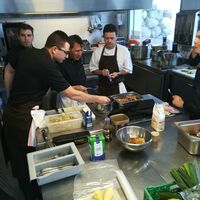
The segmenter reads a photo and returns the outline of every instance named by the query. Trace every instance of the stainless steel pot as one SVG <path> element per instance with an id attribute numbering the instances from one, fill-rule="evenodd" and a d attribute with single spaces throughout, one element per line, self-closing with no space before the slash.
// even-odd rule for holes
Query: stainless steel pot
<path id="1" fill-rule="evenodd" d="M 130 48 L 131 55 L 133 59 L 140 60 L 142 60 L 149 59 L 151 54 L 151 46 L 149 45 L 143 46 L 145 45 L 131 45 Z"/>
<path id="2" fill-rule="evenodd" d="M 161 50 L 163 50 L 163 47 L 161 46 L 152 46 L 152 53 L 151 51 L 152 56 L 152 60 L 153 62 L 157 62 L 159 60 L 158 57 L 158 52 Z"/>

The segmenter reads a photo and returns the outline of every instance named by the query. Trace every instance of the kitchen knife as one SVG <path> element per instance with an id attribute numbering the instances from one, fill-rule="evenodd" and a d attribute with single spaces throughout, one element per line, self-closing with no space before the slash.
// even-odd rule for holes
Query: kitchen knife
<path id="1" fill-rule="evenodd" d="M 168 87 L 168 91 L 171 96 L 175 96 L 174 95 Z"/>

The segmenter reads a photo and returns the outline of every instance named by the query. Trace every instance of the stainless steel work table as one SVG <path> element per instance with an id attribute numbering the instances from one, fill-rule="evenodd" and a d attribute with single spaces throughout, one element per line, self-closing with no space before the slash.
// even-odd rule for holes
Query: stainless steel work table
<path id="1" fill-rule="evenodd" d="M 172 179 L 169 172 L 172 167 L 181 165 L 185 162 L 199 159 L 199 157 L 190 155 L 177 142 L 177 130 L 173 122 L 189 119 L 183 114 L 168 118 L 167 117 L 166 122 L 165 131 L 161 134 L 161 138 L 159 142 L 153 143 L 146 149 L 144 151 L 135 153 L 126 151 L 119 143 L 114 136 L 113 140 L 109 143 L 107 143 L 106 152 L 106 159 L 117 159 L 119 166 L 123 171 L 136 194 L 139 200 L 143 200 L 143 196 L 144 186 L 155 185 L 165 182 L 170 182 Z M 65 178 L 65 179 L 42 186 L 42 192 L 44 200 L 53 200 L 57 199 L 62 200 L 69 200 L 73 199 L 73 185 L 74 177 Z M 77 147 L 81 155 L 85 162 L 93 162 L 89 160 L 90 155 L 88 143 L 77 146 Z M 137 125 L 151 130 L 150 122 L 144 122 Z"/>

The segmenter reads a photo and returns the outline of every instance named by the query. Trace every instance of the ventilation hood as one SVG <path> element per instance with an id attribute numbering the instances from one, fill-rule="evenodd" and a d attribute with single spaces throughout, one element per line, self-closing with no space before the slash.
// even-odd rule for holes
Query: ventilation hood
<path id="1" fill-rule="evenodd" d="M 152 0 L 1 0 L 0 3 L 0 14 L 52 14 L 63 13 L 70 14 L 86 12 L 111 11 L 116 10 L 127 10 L 142 9 L 146 9 L 150 8 L 152 4 Z"/>

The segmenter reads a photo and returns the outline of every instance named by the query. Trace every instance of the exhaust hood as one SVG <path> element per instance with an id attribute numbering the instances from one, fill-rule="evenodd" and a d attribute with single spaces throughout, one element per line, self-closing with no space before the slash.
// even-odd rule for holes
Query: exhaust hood
<path id="1" fill-rule="evenodd" d="M 1 0 L 0 3 L 0 14 L 57 14 L 62 13 L 71 14 L 89 12 L 107 11 L 120 10 L 129 10 L 142 9 L 146 9 L 150 8 L 152 4 L 152 0 Z"/>

